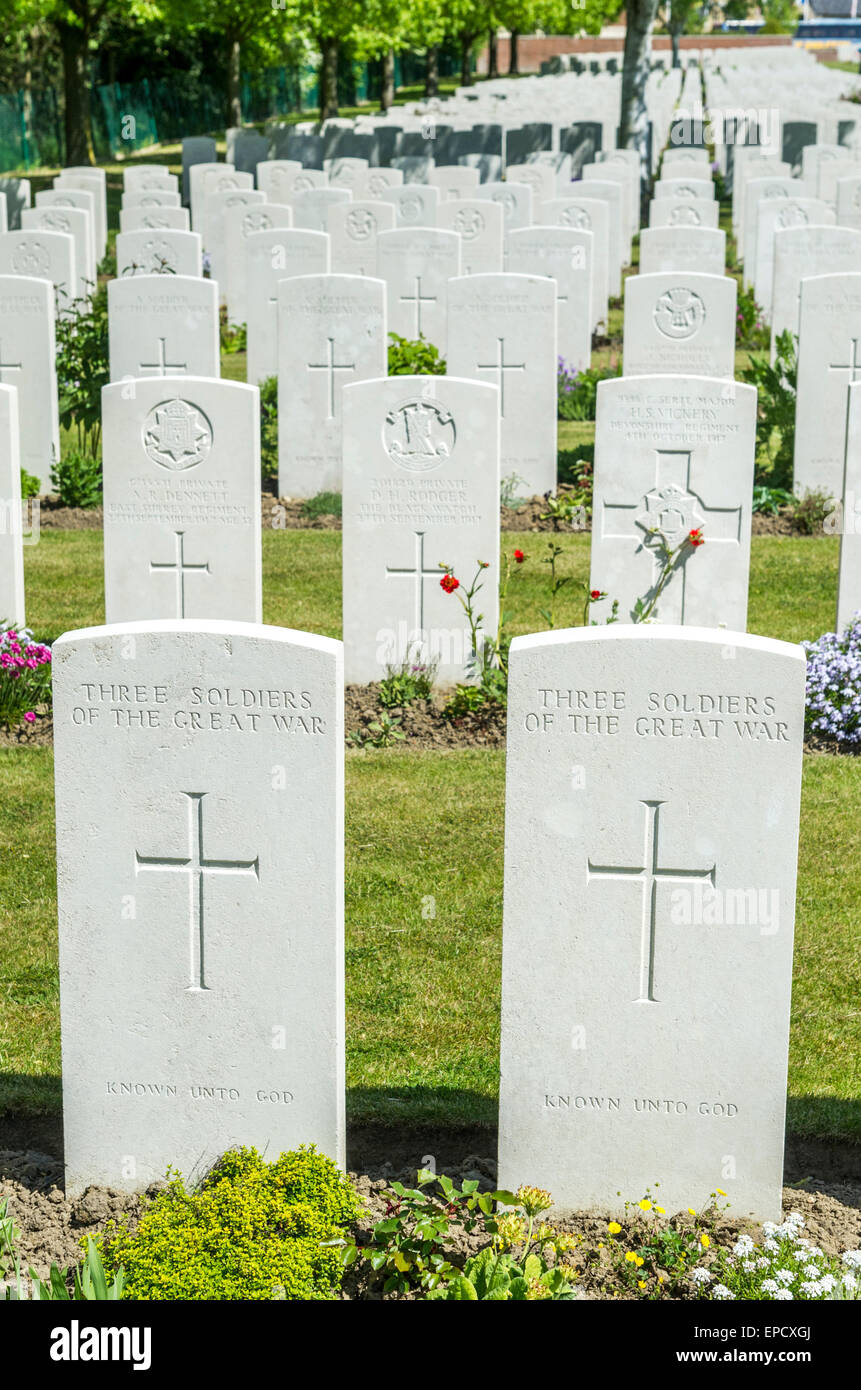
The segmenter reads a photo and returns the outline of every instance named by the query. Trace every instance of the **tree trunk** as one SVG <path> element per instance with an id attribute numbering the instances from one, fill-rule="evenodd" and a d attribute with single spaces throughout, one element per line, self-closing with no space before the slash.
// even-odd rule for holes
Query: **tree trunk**
<path id="1" fill-rule="evenodd" d="M 649 123 L 646 102 L 646 89 L 650 69 L 652 32 L 658 7 L 658 0 L 629 0 L 626 10 L 627 24 L 626 28 L 622 80 L 619 147 L 637 150 L 640 160 L 641 189 L 646 186 L 650 177 L 649 156 Z"/>
<path id="2" fill-rule="evenodd" d="M 460 85 L 464 87 L 468 87 L 472 85 L 472 77 L 470 63 L 472 39 L 473 35 L 462 32 L 460 36 L 460 50 L 461 64 Z"/>
<path id="3" fill-rule="evenodd" d="M 516 75 L 519 73 L 518 58 L 518 47 L 519 31 L 512 29 L 510 35 L 509 62 L 508 75 Z"/>
<path id="4" fill-rule="evenodd" d="M 88 46 L 87 37 L 83 29 L 66 23 L 57 23 L 62 53 L 64 93 L 64 136 L 65 154 L 64 163 L 68 166 L 94 164 L 95 158 L 92 137 L 89 100 Z"/>
<path id="5" fill-rule="evenodd" d="M 387 112 L 394 103 L 395 91 L 395 54 L 393 49 L 390 49 L 383 54 L 381 61 L 381 76 L 380 111 Z"/>
<path id="6" fill-rule="evenodd" d="M 432 99 L 438 95 L 439 85 L 439 48 L 437 44 L 427 47 L 426 56 L 425 96 Z"/>
<path id="7" fill-rule="evenodd" d="M 672 67 L 676 69 L 681 67 L 680 58 L 680 43 L 681 31 L 671 28 L 670 33 L 672 49 Z"/>
<path id="8" fill-rule="evenodd" d="M 320 42 L 321 56 L 320 85 L 320 120 L 337 117 L 338 113 L 338 96 L 337 85 L 339 40 L 334 37 L 324 37 Z"/>
<path id="9" fill-rule="evenodd" d="M 495 29 L 489 32 L 488 47 L 488 77 L 494 79 L 499 77 L 498 56 L 498 37 Z"/>
<path id="10" fill-rule="evenodd" d="M 241 81 L 241 48 L 240 41 L 234 38 L 230 42 L 230 48 L 228 66 L 228 105 L 227 122 L 228 126 L 238 128 L 242 126 Z"/>

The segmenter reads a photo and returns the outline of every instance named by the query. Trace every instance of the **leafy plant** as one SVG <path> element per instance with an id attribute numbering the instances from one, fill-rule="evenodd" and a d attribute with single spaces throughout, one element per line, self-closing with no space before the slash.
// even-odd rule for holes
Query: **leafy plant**
<path id="1" fill-rule="evenodd" d="M 102 505 L 102 473 L 100 461 L 84 452 L 73 450 L 51 469 L 51 482 L 63 506 L 78 508 L 88 508 Z"/>
<path id="2" fill-rule="evenodd" d="M 518 489 L 526 486 L 526 480 L 521 477 L 515 471 L 502 478 L 500 486 L 500 506 L 504 508 L 513 509 L 520 505 L 527 499 L 519 494 Z"/>
<path id="3" fill-rule="evenodd" d="M 752 289 L 746 289 L 739 285 L 737 300 L 736 335 L 736 348 L 750 350 L 759 350 L 769 346 L 769 331 L 765 324 L 761 307 L 756 303 Z"/>
<path id="4" fill-rule="evenodd" d="M 686 1212 L 665 1221 L 666 1211 L 648 1192 L 637 1203 L 625 1202 L 624 1225 L 618 1221 L 609 1222 L 607 1247 L 616 1276 L 638 1297 L 651 1300 L 690 1292 L 689 1277 L 697 1262 L 711 1248 L 711 1234 L 718 1211 L 717 1198 L 726 1194 L 716 1192 L 711 1194 L 709 1204 L 702 1214 L 690 1207 Z"/>
<path id="5" fill-rule="evenodd" d="M 75 298 L 62 316 L 58 313 L 56 323 L 56 357 L 60 423 L 64 428 L 76 430 L 78 454 L 94 459 L 99 459 L 101 438 L 101 390 L 110 380 L 108 338 L 107 293 L 105 286 L 101 286 L 93 294 L 91 300 Z"/>
<path id="6" fill-rule="evenodd" d="M 21 722 L 34 723 L 36 718 L 35 708 L 40 705 L 50 705 L 52 696 L 50 667 L 52 650 L 46 645 L 34 642 L 28 629 L 0 624 L 0 725 L 7 728 L 17 727 Z"/>
<path id="7" fill-rule="evenodd" d="M 230 355 L 247 350 L 247 330 L 245 324 L 232 324 L 227 321 L 227 309 L 222 307 L 220 314 L 220 347 L 222 352 Z"/>
<path id="8" fill-rule="evenodd" d="M 538 610 L 551 630 L 555 625 L 555 608 L 558 595 L 565 586 L 573 582 L 573 576 L 563 575 L 558 572 L 558 561 L 564 550 L 551 540 L 548 544 L 549 554 L 542 558 L 542 563 L 548 565 L 550 570 L 550 578 L 549 582 L 550 596 L 549 607 Z"/>
<path id="9" fill-rule="evenodd" d="M 823 533 L 825 519 L 830 516 L 834 508 L 834 498 L 827 492 L 820 489 L 807 489 L 802 497 L 794 501 L 792 512 L 792 522 L 794 529 L 805 535 L 811 535 Z"/>
<path id="10" fill-rule="evenodd" d="M 446 371 L 446 363 L 435 346 L 422 337 L 416 340 L 410 340 L 390 331 L 388 335 L 390 341 L 388 347 L 388 375 L 444 375 Z"/>
<path id="11" fill-rule="evenodd" d="M 461 719 L 467 716 L 486 712 L 486 705 L 499 702 L 488 699 L 488 693 L 482 685 L 458 684 L 448 699 L 443 709 L 443 715 L 446 719 L 453 720 Z"/>
<path id="12" fill-rule="evenodd" d="M 567 366 L 561 356 L 558 360 L 557 385 L 557 413 L 559 419 L 583 421 L 596 419 L 597 387 L 601 381 L 623 375 L 621 364 L 608 367 L 587 368 L 579 372 Z"/>
<path id="13" fill-rule="evenodd" d="M 22 500 L 26 500 L 39 497 L 41 493 L 41 483 L 38 477 L 29 473 L 25 468 L 21 467 L 20 473 L 21 483 L 21 494 Z"/>
<path id="14" fill-rule="evenodd" d="M 782 489 L 791 489 L 793 468 L 797 371 L 796 338 L 786 329 L 776 339 L 776 358 L 773 367 L 766 357 L 752 357 L 749 366 L 739 372 L 741 380 L 757 387 L 758 397 L 756 438 L 757 459 L 756 482 Z"/>
<path id="15" fill-rule="evenodd" d="M 647 623 L 657 612 L 658 601 L 674 574 L 686 563 L 688 559 L 705 541 L 701 528 L 694 528 L 673 548 L 665 535 L 659 528 L 649 528 L 650 544 L 661 566 L 657 579 L 647 594 L 636 599 L 631 619 L 636 623 Z"/>
<path id="16" fill-rule="evenodd" d="M 342 495 L 336 492 L 324 491 L 303 502 L 301 508 L 301 515 L 308 520 L 313 520 L 325 515 L 333 515 L 338 517 L 342 516 Z"/>
<path id="17" fill-rule="evenodd" d="M 384 713 L 379 720 L 368 724 L 365 729 L 354 731 L 348 735 L 348 742 L 359 748 L 369 747 L 382 748 L 389 747 L 395 742 L 404 740 L 406 736 L 400 726 L 400 720 L 392 717 Z"/>
<path id="18" fill-rule="evenodd" d="M 109 1285 L 98 1248 L 91 1239 L 87 1238 L 85 1257 L 82 1264 L 71 1270 L 62 1270 L 53 1262 L 47 1281 L 42 1281 L 32 1268 L 29 1272 L 30 1289 L 21 1274 L 20 1261 L 15 1247 L 22 1233 L 8 1212 L 8 1199 L 4 1199 L 0 1205 L 0 1276 L 6 1285 L 1 1296 L 4 1301 L 119 1301 L 123 1295 L 125 1276 L 122 1268 L 117 1269 Z"/>
<path id="19" fill-rule="evenodd" d="M 278 456 L 278 378 L 274 375 L 264 379 L 259 385 L 260 401 L 261 465 L 262 480 L 264 487 L 269 486 L 272 480 L 277 480 L 279 463 Z"/>
<path id="20" fill-rule="evenodd" d="M 241 1148 L 226 1153 L 194 1191 L 188 1191 L 177 1174 L 146 1208 L 134 1233 L 122 1221 L 99 1239 L 107 1269 L 125 1269 L 125 1297 L 132 1300 L 327 1300 L 336 1298 L 344 1267 L 337 1248 L 346 1227 L 357 1219 L 363 1209 L 353 1189 L 334 1163 L 313 1146 L 301 1147 L 267 1163 L 255 1149 Z"/>
<path id="21" fill-rule="evenodd" d="M 510 1208 L 493 1221 L 485 1221 L 485 1228 L 494 1232 L 492 1244 L 467 1261 L 461 1274 L 455 1274 L 443 1285 L 426 1296 L 429 1301 L 567 1301 L 575 1298 L 574 1283 L 576 1271 L 564 1261 L 564 1255 L 579 1243 L 578 1238 L 559 1232 L 544 1221 L 535 1227 L 535 1219 L 551 1206 L 550 1194 L 535 1187 L 521 1187 L 517 1193 L 498 1191 L 492 1198 Z"/>
<path id="22" fill-rule="evenodd" d="M 378 696 L 380 704 L 385 708 L 394 708 L 408 705 L 420 699 L 430 699 L 439 661 L 426 663 L 412 661 L 409 650 L 398 666 L 388 665 L 386 677 L 381 681 Z"/>
<path id="23" fill-rule="evenodd" d="M 382 1279 L 384 1292 L 405 1293 L 415 1289 L 433 1290 L 456 1273 L 447 1256 L 453 1224 L 471 1233 L 481 1217 L 492 1218 L 494 1195 L 479 1193 L 477 1180 L 466 1180 L 459 1190 L 445 1174 L 438 1177 L 430 1170 L 418 1170 L 415 1188 L 409 1188 L 395 1181 L 386 1193 L 387 1209 L 384 1219 L 374 1225 L 369 1242 L 360 1246 L 353 1238 L 344 1242 L 342 1256 L 345 1265 L 364 1260 Z"/>
<path id="24" fill-rule="evenodd" d="M 541 520 L 552 520 L 554 531 L 564 526 L 579 530 L 585 529 L 587 514 L 586 508 L 575 492 L 560 492 L 555 494 L 548 490 L 543 497 L 548 510 L 541 515 Z"/>
<path id="25" fill-rule="evenodd" d="M 754 486 L 752 508 L 753 512 L 765 515 L 778 515 L 781 507 L 792 505 L 796 502 L 794 495 L 785 489 L 771 487 L 759 484 Z"/>

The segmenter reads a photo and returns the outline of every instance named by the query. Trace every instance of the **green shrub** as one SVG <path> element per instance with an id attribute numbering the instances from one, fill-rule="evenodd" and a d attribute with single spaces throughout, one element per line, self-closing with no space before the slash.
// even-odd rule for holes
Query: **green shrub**
<path id="1" fill-rule="evenodd" d="M 102 286 L 94 293 L 91 301 L 75 299 L 67 313 L 56 318 L 56 358 L 60 424 L 67 429 L 76 428 L 78 451 L 94 459 L 99 458 L 101 437 L 101 389 L 110 381 L 106 287 Z"/>
<path id="2" fill-rule="evenodd" d="M 409 653 L 398 666 L 388 665 L 386 677 L 380 682 L 378 701 L 385 709 L 401 707 L 410 704 L 419 699 L 430 699 L 439 662 L 437 660 L 426 663 L 412 660 Z"/>
<path id="3" fill-rule="evenodd" d="M 446 371 L 446 362 L 441 357 L 437 348 L 422 337 L 417 340 L 409 340 L 390 331 L 388 351 L 388 375 L 444 375 Z"/>
<path id="4" fill-rule="evenodd" d="M 226 309 L 222 308 L 220 315 L 220 345 L 221 351 L 227 354 L 232 354 L 247 351 L 247 332 L 245 324 L 228 324 Z"/>
<path id="5" fill-rule="evenodd" d="M 792 487 L 797 373 L 796 340 L 787 329 L 777 337 L 775 365 L 771 365 L 766 357 L 752 357 L 749 366 L 738 373 L 741 380 L 757 387 L 758 405 L 756 439 L 757 463 L 755 479 L 757 483 L 787 490 Z"/>
<path id="6" fill-rule="evenodd" d="M 362 1214 L 361 1204 L 350 1184 L 334 1163 L 313 1146 L 304 1146 L 267 1164 L 255 1149 L 242 1148 L 226 1152 L 195 1191 L 187 1191 L 177 1174 L 148 1206 L 133 1233 L 121 1223 L 100 1239 L 106 1270 L 124 1267 L 126 1299 L 190 1301 L 334 1300 L 344 1267 L 337 1245 L 345 1228 Z"/>
<path id="7" fill-rule="evenodd" d="M 338 517 L 342 516 L 342 497 L 340 493 L 329 491 L 324 491 L 303 502 L 301 508 L 301 513 L 304 518 L 312 520 L 324 515 L 333 515 Z"/>
<path id="8" fill-rule="evenodd" d="M 88 508 L 102 505 L 102 473 L 99 461 L 78 450 L 74 450 L 51 469 L 51 482 L 60 499 L 62 505 L 77 508 Z"/>
<path id="9" fill-rule="evenodd" d="M 780 508 L 794 503 L 795 499 L 792 493 L 784 489 L 774 488 L 763 485 L 756 485 L 753 489 L 753 495 L 752 512 L 774 516 L 779 514 Z"/>
<path id="10" fill-rule="evenodd" d="M 802 497 L 795 502 L 792 513 L 792 522 L 795 530 L 804 535 L 822 534 L 824 530 L 824 522 L 834 509 L 834 500 L 828 492 L 820 489 L 807 489 Z"/>
<path id="11" fill-rule="evenodd" d="M 38 477 L 29 473 L 23 466 L 20 471 L 21 483 L 21 495 L 23 500 L 39 497 L 41 493 L 41 483 Z"/>
<path id="12" fill-rule="evenodd" d="M 736 347 L 745 350 L 761 350 L 769 345 L 770 335 L 764 321 L 762 308 L 757 304 L 752 289 L 745 289 L 739 284 L 737 300 L 736 339 Z"/>
<path id="13" fill-rule="evenodd" d="M 622 376 L 622 366 L 587 368 L 579 372 L 567 366 L 561 356 L 558 360 L 557 385 L 557 414 L 559 419 L 582 421 L 596 419 L 597 388 L 601 380 Z"/>
<path id="14" fill-rule="evenodd" d="M 259 385 L 260 399 L 261 469 L 263 485 L 267 486 L 278 477 L 278 378 L 274 375 L 265 379 Z"/>

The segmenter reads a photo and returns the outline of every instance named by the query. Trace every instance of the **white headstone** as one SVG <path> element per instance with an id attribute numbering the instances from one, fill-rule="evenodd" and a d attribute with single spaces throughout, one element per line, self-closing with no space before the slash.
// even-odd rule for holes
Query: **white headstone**
<path id="1" fill-rule="evenodd" d="M 294 216 L 294 225 L 298 228 L 320 231 L 328 231 L 328 212 L 332 206 L 352 202 L 352 193 L 348 188 L 336 187 L 324 187 L 291 194 L 290 201 Z"/>
<path id="2" fill-rule="evenodd" d="M 188 231 L 162 230 L 164 231 L 140 230 L 129 232 L 120 232 L 116 239 L 117 276 L 167 274 L 200 277 L 202 273 L 202 242 L 200 234 Z"/>
<path id="3" fill-rule="evenodd" d="M 22 211 L 31 206 L 31 187 L 29 179 L 6 175 L 0 177 L 0 201 L 3 205 L 3 211 L 0 215 L 6 218 L 5 229 L 12 230 L 19 230 L 22 226 L 20 219 Z"/>
<path id="4" fill-rule="evenodd" d="M 498 617 L 499 559 L 499 424 L 497 388 L 449 377 L 393 377 L 346 387 L 344 397 L 343 587 L 346 680 L 361 683 L 383 679 L 387 665 L 407 660 L 439 662 L 437 677 L 444 685 L 464 680 L 471 653 L 469 629 L 457 594 L 442 589 L 442 564 L 451 565 L 461 584 L 470 584 L 480 561 L 488 564 L 479 600 L 486 633 L 496 636 Z"/>
<path id="5" fill-rule="evenodd" d="M 53 231 L 36 231 L 24 230 L 0 234 L 0 275 L 16 274 L 51 280 L 56 292 L 58 310 L 61 315 L 67 311 L 77 291 L 74 238 L 69 234 Z"/>
<path id="6" fill-rule="evenodd" d="M 40 190 L 35 196 L 35 209 L 54 208 L 71 208 L 84 211 L 87 215 L 86 229 L 88 237 L 89 250 L 83 261 L 89 268 L 89 278 L 94 284 L 96 279 L 96 269 L 99 258 L 97 252 L 96 207 L 96 195 L 91 191 L 74 188 Z M 77 259 L 82 260 L 79 252 Z"/>
<path id="7" fill-rule="evenodd" d="M 546 278 L 506 273 L 464 276 L 449 284 L 448 305 L 449 328 L 448 369 L 450 374 L 495 384 L 499 391 L 501 426 L 501 473 L 504 478 L 515 472 L 522 480 L 527 494 L 541 494 L 557 486 L 557 305 L 555 284 Z"/>
<path id="8" fill-rule="evenodd" d="M 387 367 L 386 288 L 381 279 L 324 273 L 283 280 L 278 283 L 278 379 L 279 495 L 311 497 L 322 491 L 342 491 L 342 392 L 345 384 L 385 375 Z"/>
<path id="9" fill-rule="evenodd" d="M 733 278 L 683 271 L 630 276 L 626 284 L 624 315 L 623 363 L 625 376 L 649 374 L 695 375 L 732 378 L 734 374 L 736 315 L 736 282 Z"/>
<path id="10" fill-rule="evenodd" d="M 387 167 L 371 168 L 358 174 L 354 181 L 353 188 L 353 197 L 358 201 L 369 199 L 378 199 L 385 189 L 403 185 L 404 180 L 402 171 Z"/>
<path id="11" fill-rule="evenodd" d="M 428 173 L 428 181 L 430 185 L 438 188 L 443 202 L 440 207 L 447 201 L 474 197 L 474 190 L 478 187 L 480 180 L 479 170 L 456 165 L 438 165 Z"/>
<path id="12" fill-rule="evenodd" d="M 216 142 L 210 136 L 184 138 L 182 142 L 182 200 L 184 204 L 189 205 L 191 192 L 190 173 L 192 167 L 201 164 L 212 165 L 216 160 Z"/>
<path id="13" fill-rule="evenodd" d="M 188 231 L 190 227 L 190 218 L 188 208 L 151 208 L 139 207 L 130 209 L 120 209 L 120 231 L 124 233 L 140 230 L 167 230 Z"/>
<path id="14" fill-rule="evenodd" d="M 16 387 L 20 438 L 20 464 L 29 473 L 40 479 L 43 493 L 51 491 L 51 472 L 60 455 L 58 395 L 55 359 L 55 309 L 53 285 L 48 279 L 17 275 L 0 275 L 0 384 Z"/>
<path id="15" fill-rule="evenodd" d="M 659 1200 L 668 1213 L 706 1206 L 717 1187 L 725 1192 L 735 1218 L 780 1220 L 805 683 L 805 655 L 799 647 L 760 637 L 695 629 L 610 626 L 514 638 L 510 654 L 503 952 L 499 1181 L 507 1189 L 528 1181 L 552 1192 L 556 1213 L 591 1210 L 619 1216 L 660 1177 Z M 747 1019 L 756 1020 L 755 1062 Z"/>
<path id="16" fill-rule="evenodd" d="M 580 372 L 590 367 L 593 325 L 591 278 L 594 236 L 592 232 L 573 228 L 532 226 L 507 233 L 506 267 L 509 273 L 551 277 L 557 284 L 557 351 L 568 367 Z"/>
<path id="17" fill-rule="evenodd" d="M 857 228 L 861 228 L 861 172 L 848 177 L 843 177 L 838 180 L 836 194 L 836 220 L 841 225 Z"/>
<path id="18" fill-rule="evenodd" d="M 229 207 L 223 214 L 225 249 L 224 267 L 226 274 L 227 315 L 229 322 L 236 324 L 247 323 L 248 313 L 247 288 L 247 272 L 245 248 L 248 237 L 262 231 L 291 228 L 293 224 L 293 209 L 287 205 L 278 205 L 267 202 L 263 205 Z"/>
<path id="19" fill-rule="evenodd" d="M 436 226 L 436 215 L 440 200 L 440 189 L 428 185 L 412 184 L 386 186 L 373 195 L 382 201 L 390 203 L 394 206 L 396 215 L 396 227 L 401 228 L 428 228 Z"/>
<path id="20" fill-rule="evenodd" d="M 609 616 L 612 600 L 619 600 L 619 622 L 633 622 L 637 599 L 652 602 L 662 570 L 659 530 L 679 559 L 651 615 L 658 622 L 710 627 L 723 625 L 740 632 L 746 630 L 757 395 L 754 387 L 707 378 L 658 375 L 615 378 L 599 384 L 596 418 L 593 517 L 590 585 L 609 596 L 593 606 L 599 623 Z M 693 530 L 701 531 L 705 544 L 693 547 L 685 540 Z"/>
<path id="21" fill-rule="evenodd" d="M 209 260 L 210 277 L 218 283 L 219 305 L 226 305 L 228 293 L 228 256 L 226 218 L 230 211 L 240 208 L 244 210 L 260 207 L 266 203 L 266 195 L 259 191 L 248 188 L 235 190 L 227 189 L 208 195 L 205 200 L 203 220 L 203 246 Z"/>
<path id="22" fill-rule="evenodd" d="M 54 206 L 39 207 L 22 211 L 21 218 L 22 230 L 30 232 L 58 232 L 72 237 L 74 242 L 76 280 L 75 296 L 87 300 L 92 294 L 96 281 L 96 273 L 90 238 L 91 219 L 86 212 L 78 208 Z"/>
<path id="23" fill-rule="evenodd" d="M 589 231 L 593 234 L 593 326 L 606 325 L 610 293 L 615 297 L 621 293 L 621 244 L 611 245 L 611 224 L 615 227 L 615 220 L 611 218 L 611 206 L 604 200 L 566 197 L 552 200 L 540 205 L 535 214 L 536 223 L 543 225 L 557 225 Z"/>
<path id="24" fill-rule="evenodd" d="M 836 632 L 842 633 L 856 614 L 861 612 L 861 385 L 850 385 L 846 459 L 842 487 L 842 529 L 840 546 Z"/>
<path id="25" fill-rule="evenodd" d="M 533 207 L 537 202 L 531 185 L 512 181 L 490 181 L 479 185 L 473 196 L 477 198 L 486 199 L 500 204 L 503 211 L 505 232 L 531 225 L 533 221 Z"/>
<path id="26" fill-rule="evenodd" d="M 163 618 L 217 618 L 254 623 L 262 619 L 259 416 L 258 388 L 236 382 L 190 377 L 135 380 L 132 394 L 121 381 L 102 388 L 105 594 L 107 622 L 127 622 Z"/>
<path id="27" fill-rule="evenodd" d="M 456 233 L 424 226 L 411 229 L 401 227 L 379 234 L 377 242 L 377 274 L 388 284 L 388 329 L 412 341 L 422 337 L 437 347 L 442 356 L 446 356 L 446 308 L 449 279 L 460 274 L 460 238 Z"/>
<path id="28" fill-rule="evenodd" d="M 101 261 L 105 254 L 107 246 L 107 213 L 106 172 L 104 168 L 94 166 L 64 169 L 54 181 L 54 189 L 75 188 L 93 192 L 96 202 L 96 251 L 97 261 Z"/>
<path id="29" fill-rule="evenodd" d="M 172 1165 L 193 1182 L 230 1146 L 252 1145 L 271 1156 L 311 1141 L 344 1166 L 343 815 L 343 686 L 341 645 L 325 637 L 249 624 L 163 621 L 68 632 L 53 646 L 56 794 L 66 1190 L 73 1197 L 95 1182 L 123 1190 L 145 1189 Z"/>
<path id="30" fill-rule="evenodd" d="M 377 239 L 380 232 L 394 230 L 396 219 L 395 207 L 379 200 L 369 200 L 335 203 L 328 208 L 327 227 L 330 239 L 333 270 L 338 273 L 354 275 L 376 275 L 377 257 Z"/>
<path id="31" fill-rule="evenodd" d="M 230 173 L 232 167 L 215 161 L 205 161 L 201 160 L 189 168 L 189 181 L 188 198 L 183 194 L 183 201 L 188 201 L 190 207 L 192 228 L 197 231 L 202 231 L 205 195 L 205 178 L 208 173 L 213 172 L 220 176 Z"/>
<path id="32" fill-rule="evenodd" d="M 692 226 L 645 228 L 641 230 L 639 245 L 639 272 L 643 274 L 656 273 L 664 271 L 695 270 L 703 273 L 722 276 L 725 272 L 726 254 L 726 235 L 723 230 Z"/>
<path id="33" fill-rule="evenodd" d="M 220 377 L 220 344 L 217 285 L 211 280 L 182 276 L 151 275 L 128 277 L 108 282 L 108 310 L 111 382 L 126 378 L 182 375 Z"/>
<path id="34" fill-rule="evenodd" d="M 700 227 L 710 229 L 717 229 L 719 220 L 720 206 L 717 202 L 704 200 L 677 201 L 671 198 L 653 199 L 649 207 L 649 228 L 672 227 Z"/>
<path id="35" fill-rule="evenodd" d="M 776 232 L 787 228 L 812 225 L 833 225 L 836 216 L 821 199 L 793 198 L 763 198 L 757 205 L 756 249 L 752 275 L 755 300 L 760 305 L 767 320 L 770 320 L 773 285 L 774 241 Z"/>
<path id="36" fill-rule="evenodd" d="M 124 168 L 123 173 L 123 191 L 132 191 L 136 189 L 153 189 L 179 191 L 179 178 L 171 172 L 168 165 L 158 164 L 143 164 Z"/>
<path id="37" fill-rule="evenodd" d="M 282 228 L 250 234 L 245 244 L 248 304 L 247 333 L 247 380 L 257 383 L 278 373 L 278 281 L 291 277 L 325 274 L 330 270 L 329 238 L 327 234 L 291 228 Z"/>
<path id="38" fill-rule="evenodd" d="M 778 230 L 774 236 L 774 261 L 771 315 L 771 351 L 774 358 L 777 335 L 786 330 L 797 336 L 799 332 L 801 278 L 824 274 L 856 271 L 861 263 L 861 230 L 835 226 L 803 226 Z"/>
<path id="39" fill-rule="evenodd" d="M 461 270 L 464 275 L 501 272 L 503 268 L 504 230 L 504 214 L 500 204 L 464 195 L 457 199 L 449 199 L 439 205 L 436 216 L 438 228 L 458 233 L 461 240 Z"/>
<path id="40" fill-rule="evenodd" d="M 157 207 L 178 208 L 181 204 L 179 191 L 168 189 L 135 188 L 122 194 L 122 208 L 127 209 L 139 207 L 159 208 Z"/>
<path id="41" fill-rule="evenodd" d="M 0 618 L 4 627 L 25 624 L 25 599 L 22 540 L 21 467 L 17 389 L 13 386 L 0 384 L 0 506 L 3 523 L 0 527 Z"/>
<path id="42" fill-rule="evenodd" d="M 861 378 L 861 270 L 802 278 L 798 357 L 793 484 L 799 497 L 809 490 L 824 490 L 831 498 L 841 499 L 847 434 L 848 386 Z"/>

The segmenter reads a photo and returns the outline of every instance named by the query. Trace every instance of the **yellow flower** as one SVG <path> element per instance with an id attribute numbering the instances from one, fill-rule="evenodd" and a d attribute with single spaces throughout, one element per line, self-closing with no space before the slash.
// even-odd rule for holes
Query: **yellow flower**
<path id="1" fill-rule="evenodd" d="M 626 1262 L 632 1263 L 636 1263 L 638 1256 L 633 1252 L 627 1252 L 625 1255 Z"/>
<path id="2" fill-rule="evenodd" d="M 641 1280 L 637 1282 L 640 1289 L 645 1289 L 647 1286 L 646 1281 Z"/>
<path id="3" fill-rule="evenodd" d="M 666 1214 L 666 1210 L 662 1207 L 656 1205 L 655 1210 L 662 1215 Z"/>
<path id="4" fill-rule="evenodd" d="M 636 1257 L 636 1264 L 637 1268 L 641 1268 L 644 1263 L 644 1259 L 641 1257 Z"/>
<path id="5" fill-rule="evenodd" d="M 548 1191 L 532 1186 L 522 1185 L 516 1192 L 516 1201 L 525 1211 L 527 1216 L 534 1217 L 551 1207 L 552 1201 L 551 1195 Z"/>
<path id="6" fill-rule="evenodd" d="M 650 1200 L 644 1197 L 638 1204 L 639 1208 L 644 1211 L 648 1211 L 652 1208 L 652 1204 Z"/>
<path id="7" fill-rule="evenodd" d="M 608 1224 L 608 1232 L 611 1234 L 616 1234 L 622 1231 L 622 1226 L 617 1222 L 613 1221 Z"/>
<path id="8" fill-rule="evenodd" d="M 727 1195 L 725 1191 L 721 1189 L 717 1188 L 716 1191 L 717 1195 L 725 1196 Z"/>
<path id="9" fill-rule="evenodd" d="M 700 1242 L 703 1248 L 708 1248 L 710 1244 L 709 1238 L 707 1234 L 703 1233 L 700 1237 Z"/>
<path id="10" fill-rule="evenodd" d="M 687 1210 L 690 1215 L 696 1216 L 696 1213 L 697 1214 L 695 1209 L 689 1207 Z"/>

